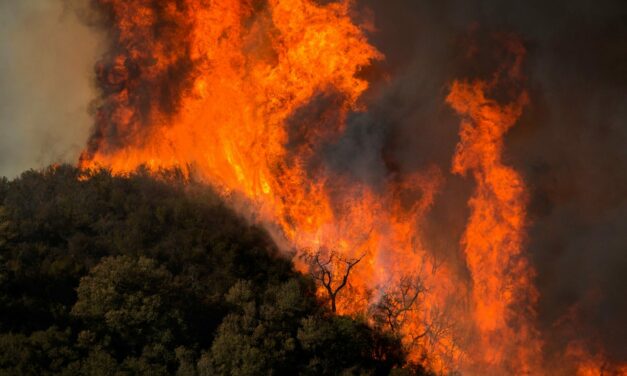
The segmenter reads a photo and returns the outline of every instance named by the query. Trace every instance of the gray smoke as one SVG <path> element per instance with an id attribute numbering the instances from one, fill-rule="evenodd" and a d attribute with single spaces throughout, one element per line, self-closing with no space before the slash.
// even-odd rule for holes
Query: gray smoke
<path id="1" fill-rule="evenodd" d="M 530 190 L 528 252 L 538 274 L 536 283 L 541 295 L 538 307 L 538 326 L 544 334 L 546 359 L 558 359 L 569 342 L 581 339 L 593 354 L 603 348 L 610 360 L 627 362 L 627 301 L 624 290 L 627 285 L 627 1 L 544 1 L 506 2 L 498 0 L 389 1 L 363 0 L 358 4 L 371 9 L 377 31 L 369 37 L 387 58 L 362 73 L 372 84 L 364 99 L 368 112 L 350 117 L 346 130 L 339 139 L 319 150 L 326 166 L 345 176 L 377 186 L 395 174 L 425 169 L 435 162 L 443 172 L 449 171 L 458 137 L 459 119 L 445 103 L 449 85 L 455 79 L 489 78 L 499 62 L 499 41 L 488 35 L 507 33 L 521 39 L 528 51 L 525 61 L 525 73 L 531 101 L 519 123 L 511 130 L 506 139 L 506 162 L 521 171 Z M 465 267 L 459 244 L 468 214 L 466 202 L 472 191 L 472 180 L 449 174 L 424 230 L 432 249 L 464 271 Z"/>
<path id="2" fill-rule="evenodd" d="M 459 118 L 443 103 L 450 83 L 457 78 L 489 78 L 498 57 L 498 41 L 481 35 L 504 33 L 516 35 L 528 49 L 525 71 L 531 102 L 520 121 L 506 137 L 506 162 L 522 172 L 530 190 L 530 227 L 527 247 L 537 273 L 537 285 L 541 295 L 538 308 L 539 326 L 545 334 L 547 358 L 551 358 L 551 352 L 562 353 L 569 340 L 582 339 L 593 353 L 601 345 L 611 360 L 627 362 L 627 301 L 624 290 L 627 285 L 627 1 L 544 1 L 506 2 L 497 0 L 387 1 L 364 0 L 360 4 L 373 10 L 377 30 L 370 38 L 387 58 L 363 74 L 374 83 L 366 96 L 369 112 L 356 118 L 364 130 L 357 132 L 350 128 L 331 148 L 328 165 L 351 170 L 355 177 L 370 181 L 385 179 L 392 171 L 413 171 L 437 163 L 443 171 L 449 171 L 458 137 Z M 435 250 L 454 261 L 463 261 L 458 245 L 468 215 L 465 209 L 472 181 L 450 175 L 436 202 L 426 231 Z M 345 163 L 347 159 L 369 163 L 377 177 L 363 178 L 363 163 Z M 470 60 L 467 53 L 470 49 L 476 51 Z"/>
<path id="3" fill-rule="evenodd" d="M 0 175 L 12 177 L 28 168 L 41 168 L 51 163 L 64 162 L 76 163 L 80 152 L 84 147 L 93 121 L 89 114 L 89 104 L 96 97 L 92 75 L 100 44 L 98 35 L 78 20 L 75 13 L 71 11 L 59 0 L 0 0 Z"/>

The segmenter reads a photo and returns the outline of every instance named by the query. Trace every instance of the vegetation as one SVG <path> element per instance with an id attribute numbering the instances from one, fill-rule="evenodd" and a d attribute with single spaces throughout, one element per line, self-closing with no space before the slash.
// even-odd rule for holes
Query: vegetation
<path id="1" fill-rule="evenodd" d="M 338 316 L 316 300 L 313 278 L 296 273 L 287 259 L 282 257 L 265 232 L 242 221 L 205 187 L 186 183 L 177 172 L 162 173 L 157 179 L 142 170 L 129 177 L 115 177 L 104 171 L 95 172 L 88 178 L 71 166 L 58 166 L 41 172 L 29 171 L 12 181 L 0 179 L 0 373 L 12 375 L 79 374 L 99 375 L 166 374 L 189 375 L 222 375 L 417 374 L 419 369 L 406 366 L 399 340 L 390 335 L 371 328 L 362 319 Z"/>

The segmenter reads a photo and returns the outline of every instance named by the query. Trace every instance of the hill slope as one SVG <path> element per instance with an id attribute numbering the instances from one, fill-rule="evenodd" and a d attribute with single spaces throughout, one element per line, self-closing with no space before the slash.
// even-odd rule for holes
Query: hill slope
<path id="1" fill-rule="evenodd" d="M 4 374 L 152 374 L 206 375 L 315 374 L 417 374 L 420 369 L 404 367 L 404 354 L 397 339 L 375 330 L 359 319 L 332 315 L 316 301 L 313 282 L 294 271 L 289 260 L 279 257 L 277 249 L 265 232 L 246 223 L 232 212 L 207 188 L 185 183 L 175 172 L 165 173 L 157 178 L 138 172 L 129 177 L 115 177 L 102 170 L 86 180 L 74 167 L 61 166 L 38 172 L 29 170 L 13 181 L 0 180 L 0 372 Z"/>

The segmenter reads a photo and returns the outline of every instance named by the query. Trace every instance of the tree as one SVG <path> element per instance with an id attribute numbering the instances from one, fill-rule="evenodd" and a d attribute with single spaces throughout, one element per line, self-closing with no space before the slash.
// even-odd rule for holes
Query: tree
<path id="1" fill-rule="evenodd" d="M 392 283 L 379 300 L 370 310 L 371 317 L 374 319 L 375 325 L 380 331 L 389 332 L 395 337 L 401 339 L 405 350 L 422 354 L 426 357 L 420 363 L 429 364 L 425 354 L 432 353 L 436 345 L 441 353 L 445 351 L 452 356 L 457 348 L 457 344 L 453 334 L 453 326 L 446 311 L 436 304 L 427 308 L 423 303 L 425 297 L 429 292 L 424 283 L 422 273 L 417 273 L 411 276 L 403 276 L 396 283 Z M 427 370 L 419 364 L 412 365 L 408 364 L 405 371 L 413 369 L 409 374 L 427 374 Z M 446 348 L 441 346 L 440 341 L 443 337 L 448 339 Z M 402 329 L 408 327 L 414 328 L 410 332 Z"/>
<path id="2" fill-rule="evenodd" d="M 385 326 L 392 332 L 400 335 L 399 331 L 406 322 L 411 319 L 410 315 L 416 312 L 420 307 L 422 296 L 426 293 L 426 289 L 420 277 L 405 277 L 400 278 L 399 283 L 387 291 L 373 308 L 372 316 L 379 325 Z M 417 339 L 425 335 L 427 333 L 419 333 Z"/>
<path id="3" fill-rule="evenodd" d="M 148 353 L 158 351 L 156 358 L 162 357 L 163 348 L 175 348 L 176 340 L 184 334 L 186 328 L 179 302 L 184 300 L 184 291 L 175 291 L 171 273 L 151 259 L 143 257 L 118 256 L 105 258 L 91 270 L 89 274 L 81 279 L 77 292 L 79 297 L 71 312 L 74 316 L 83 320 L 94 334 L 93 340 L 102 347 L 112 349 L 114 355 L 123 355 L 113 349 L 123 349 L 125 354 L 135 356 L 144 356 Z"/>
<path id="4" fill-rule="evenodd" d="M 199 364 L 200 375 L 250 375 L 273 374 L 295 374 L 300 364 L 296 335 L 301 318 L 315 307 L 313 300 L 303 293 L 307 285 L 297 279 L 292 279 L 282 284 L 271 286 L 261 294 L 255 292 L 253 285 L 250 281 L 240 281 L 234 285 L 226 296 L 227 301 L 236 309 L 225 318 L 220 326 L 210 351 L 204 355 Z"/>
<path id="5" fill-rule="evenodd" d="M 25 375 L 59 374 L 80 356 L 71 342 L 71 332 L 67 330 L 60 330 L 54 326 L 44 331 L 37 331 L 28 336 L 23 334 L 0 334 L 0 369 L 2 374 Z"/>
<path id="6" fill-rule="evenodd" d="M 337 310 L 336 303 L 337 295 L 347 284 L 351 270 L 361 261 L 364 255 L 352 259 L 346 258 L 334 252 L 329 252 L 326 257 L 319 251 L 312 255 L 307 257 L 311 276 L 326 290 L 331 306 L 331 310 L 334 314 Z"/>
<path id="7" fill-rule="evenodd" d="M 372 328 L 366 322 L 346 316 L 314 316 L 303 319 L 298 334 L 299 343 L 306 352 L 308 361 L 303 371 L 304 375 L 335 375 L 339 374 L 356 375 L 366 374 L 387 375 L 393 367 L 401 365 L 404 361 L 404 354 L 399 340 L 393 337 Z"/>

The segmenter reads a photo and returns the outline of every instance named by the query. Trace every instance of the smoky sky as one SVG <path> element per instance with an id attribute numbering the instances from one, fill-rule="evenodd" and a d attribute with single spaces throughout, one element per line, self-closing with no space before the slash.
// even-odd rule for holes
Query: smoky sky
<path id="1" fill-rule="evenodd" d="M 345 133 L 321 147 L 315 160 L 323 159 L 326 167 L 342 175 L 375 187 L 396 174 L 425 169 L 435 163 L 447 176 L 422 231 L 428 239 L 429 248 L 458 267 L 460 272 L 467 272 L 459 244 L 468 216 L 467 202 L 475 183 L 470 179 L 449 173 L 457 142 L 460 118 L 444 103 L 451 83 L 456 79 L 489 79 L 499 62 L 499 35 L 520 39 L 527 50 L 524 67 L 530 102 L 520 120 L 506 137 L 505 163 L 516 168 L 524 177 L 529 193 L 529 223 L 525 247 L 537 274 L 536 283 L 540 296 L 537 307 L 538 327 L 544 336 L 546 360 L 557 359 L 571 341 L 581 340 L 591 353 L 604 352 L 610 360 L 627 362 L 627 190 L 627 1 L 541 1 L 459 0 L 425 1 L 393 0 L 386 1 L 362 0 L 357 4 L 368 11 L 356 14 L 356 22 L 372 22 L 375 29 L 368 38 L 385 56 L 385 60 L 376 62 L 360 74 L 372 84 L 363 98 L 368 111 L 349 116 Z M 318 99 L 309 104 L 308 114 L 320 107 Z"/>
<path id="2" fill-rule="evenodd" d="M 78 20 L 75 13 L 71 11 L 59 0 L 0 0 L 0 176 L 12 177 L 29 168 L 41 168 L 51 163 L 66 162 L 74 163 L 84 146 L 93 122 L 89 114 L 89 105 L 95 95 L 92 77 L 100 43 L 99 35 Z"/>
<path id="3" fill-rule="evenodd" d="M 369 111 L 357 117 L 358 124 L 366 124 L 366 130 L 355 133 L 350 124 L 345 137 L 336 142 L 329 164 L 351 169 L 358 180 L 365 180 L 362 161 L 391 160 L 399 170 L 421 169 L 435 163 L 444 171 L 450 171 L 451 159 L 458 141 L 459 118 L 443 102 L 453 79 L 489 78 L 494 66 L 491 61 L 498 51 L 498 40 L 484 35 L 512 35 L 521 40 L 527 49 L 525 64 L 526 87 L 531 99 L 522 117 L 506 138 L 505 162 L 521 172 L 529 189 L 529 226 L 526 246 L 537 274 L 536 282 L 539 290 L 538 325 L 545 337 L 547 359 L 552 351 L 562 352 L 569 341 L 580 338 L 593 353 L 603 346 L 609 359 L 625 362 L 627 358 L 627 188 L 627 2 L 623 1 L 436 1 L 360 1 L 371 10 L 376 30 L 369 37 L 387 58 L 363 74 L 372 79 L 371 91 L 365 96 Z M 432 211 L 425 231 L 434 250 L 453 260 L 463 260 L 458 245 L 468 214 L 462 209 L 472 190 L 472 180 L 449 174 Z M 390 170 L 377 167 L 369 171 L 383 177 Z M 335 161 L 336 156 L 343 156 L 341 164 Z M 468 50 L 476 51 L 469 61 Z M 382 127 L 384 131 L 367 131 Z"/>

